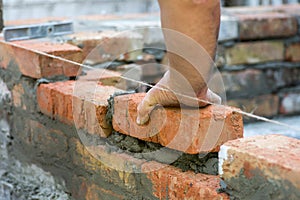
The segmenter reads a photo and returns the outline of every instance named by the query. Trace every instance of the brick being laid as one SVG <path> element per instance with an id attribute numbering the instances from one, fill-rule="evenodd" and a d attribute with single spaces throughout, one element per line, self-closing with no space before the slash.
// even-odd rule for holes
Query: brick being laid
<path id="1" fill-rule="evenodd" d="M 300 140 L 295 139 L 280 135 L 269 135 L 267 136 L 258 136 L 246 138 L 228 142 L 223 145 L 219 153 L 219 171 L 220 175 L 227 185 L 228 190 L 230 190 L 232 195 L 240 199 L 300 199 Z"/>
<path id="2" fill-rule="evenodd" d="M 137 106 L 142 100 L 145 94 L 141 93 L 139 94 L 135 94 L 118 96 L 114 98 L 113 117 L 112 123 L 114 130 L 126 135 L 128 135 L 142 140 L 161 144 L 163 146 L 190 154 L 194 154 L 212 152 L 218 152 L 221 145 L 229 140 L 232 140 L 243 137 L 243 125 L 242 116 L 234 111 L 234 109 L 230 107 L 218 106 L 210 106 L 201 109 L 173 108 L 165 108 L 159 107 L 153 111 L 152 111 L 150 120 L 148 124 L 143 126 L 136 125 L 137 110 Z"/>

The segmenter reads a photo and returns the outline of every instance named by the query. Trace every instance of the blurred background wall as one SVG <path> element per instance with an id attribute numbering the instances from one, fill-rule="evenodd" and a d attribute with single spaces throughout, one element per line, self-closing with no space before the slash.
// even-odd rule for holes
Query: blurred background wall
<path id="1" fill-rule="evenodd" d="M 147 12 L 158 12 L 159 10 L 157 0 L 46 0 L 3 0 L 4 20 L 10 20 L 27 19 L 40 18 L 52 16 L 61 16 L 72 17 L 80 15 L 114 14 L 138 13 Z M 251 6 L 262 5 L 267 5 L 271 4 L 278 5 L 285 3 L 296 3 L 300 0 L 222 0 L 222 4 L 225 6 L 243 6 L 247 5 Z"/>

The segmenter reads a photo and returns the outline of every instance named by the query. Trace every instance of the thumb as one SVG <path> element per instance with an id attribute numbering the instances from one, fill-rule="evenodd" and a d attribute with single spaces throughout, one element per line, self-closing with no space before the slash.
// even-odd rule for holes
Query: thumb
<path id="1" fill-rule="evenodd" d="M 140 104 L 138 105 L 137 110 L 137 117 L 136 121 L 138 125 L 143 125 L 149 121 L 150 117 L 150 115 L 152 111 L 155 107 L 157 103 L 155 102 L 153 98 L 149 97 L 151 96 L 150 93 L 147 93 L 147 94 Z"/>

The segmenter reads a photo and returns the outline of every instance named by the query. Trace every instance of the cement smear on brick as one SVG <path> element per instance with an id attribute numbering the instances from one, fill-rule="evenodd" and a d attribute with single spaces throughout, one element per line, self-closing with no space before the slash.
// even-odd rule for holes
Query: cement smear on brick
<path id="1" fill-rule="evenodd" d="M 220 190 L 224 191 L 230 195 L 232 200 L 251 200 L 255 199 L 274 200 L 274 199 L 283 200 L 289 199 L 290 200 L 296 200 L 300 199 L 300 190 L 294 186 L 286 180 L 276 180 L 265 177 L 259 169 L 251 170 L 252 177 L 248 178 L 244 175 L 244 169 L 242 169 L 238 176 L 225 181 L 227 185 L 221 185 L 223 188 Z"/>
<path id="2" fill-rule="evenodd" d="M 186 171 L 190 170 L 196 173 L 202 173 L 216 175 L 218 174 L 218 154 L 216 153 L 201 154 L 193 155 L 188 154 L 177 151 L 164 147 L 159 144 L 144 141 L 128 136 L 115 132 L 114 131 L 108 139 L 107 139 L 110 146 L 117 147 L 117 148 L 113 150 L 119 150 L 124 151 L 129 154 L 140 159 L 153 160 L 163 163 L 172 165 Z"/>

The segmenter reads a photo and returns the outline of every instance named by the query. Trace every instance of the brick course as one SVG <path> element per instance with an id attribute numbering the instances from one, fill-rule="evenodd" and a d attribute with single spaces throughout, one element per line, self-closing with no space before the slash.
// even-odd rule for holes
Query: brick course
<path id="1" fill-rule="evenodd" d="M 81 50 L 77 47 L 72 45 L 63 43 L 64 44 L 57 43 L 45 42 L 37 40 L 19 41 L 13 42 L 11 43 L 17 45 L 22 46 L 22 48 L 11 45 L 1 40 L 0 43 L 0 47 L 2 58 L 0 65 L 4 68 L 8 68 L 11 62 L 13 62 L 17 64 L 20 72 L 24 75 L 32 78 L 36 78 L 49 77 L 61 75 L 70 76 L 76 76 L 79 71 L 79 67 L 72 64 L 50 58 L 44 55 L 39 54 L 27 49 L 32 49 L 38 51 L 57 56 L 76 62 L 81 63 L 83 58 Z"/>
<path id="2" fill-rule="evenodd" d="M 297 20 L 296 18 L 284 13 L 274 12 L 265 12 L 261 13 L 250 13 L 234 15 L 239 19 L 239 37 L 241 40 L 258 39 L 281 37 L 287 37 L 296 35 L 298 31 L 297 24 Z"/>
<path id="3" fill-rule="evenodd" d="M 229 48 L 225 49 L 225 53 L 226 63 L 228 65 L 251 64 L 261 63 L 273 61 L 280 61 L 284 60 L 284 45 L 282 41 L 260 41 L 256 42 L 248 42 L 238 43 L 233 46 Z"/>
<path id="4" fill-rule="evenodd" d="M 66 124 L 74 124 L 79 129 L 85 129 L 90 133 L 99 135 L 106 138 L 111 132 L 111 128 L 106 121 L 106 115 L 108 103 L 107 99 L 116 92 L 121 91 L 111 86 L 103 86 L 93 82 L 79 81 L 67 81 L 65 82 L 59 82 L 47 84 L 42 84 L 38 87 L 37 94 L 37 99 L 39 107 L 42 113 L 52 118 L 57 119 Z"/>

